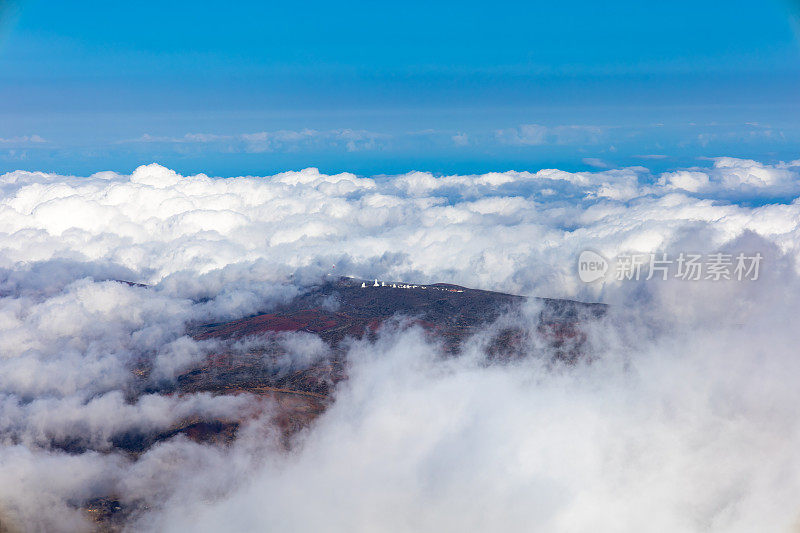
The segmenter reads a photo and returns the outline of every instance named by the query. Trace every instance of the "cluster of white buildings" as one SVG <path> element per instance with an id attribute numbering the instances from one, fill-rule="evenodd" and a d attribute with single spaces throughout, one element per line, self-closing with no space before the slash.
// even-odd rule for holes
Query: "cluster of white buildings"
<path id="1" fill-rule="evenodd" d="M 369 284 L 366 282 L 362 282 L 361 288 L 376 287 L 385 287 L 405 289 L 412 289 L 435 290 L 450 292 L 456 292 L 460 293 L 464 292 L 463 290 L 440 287 L 435 287 L 420 285 L 391 283 L 391 284 L 375 279 L 373 283 Z"/>

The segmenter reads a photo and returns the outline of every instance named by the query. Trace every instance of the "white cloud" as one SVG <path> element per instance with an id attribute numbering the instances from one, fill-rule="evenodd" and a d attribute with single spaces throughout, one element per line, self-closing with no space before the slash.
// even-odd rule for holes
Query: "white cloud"
<path id="1" fill-rule="evenodd" d="M 799 371 L 793 347 L 798 337 L 785 329 L 768 351 L 751 333 L 767 323 L 754 317 L 755 322 L 738 330 L 724 318 L 716 330 L 688 328 L 644 342 L 636 336 L 653 332 L 647 328 L 630 328 L 628 340 L 597 332 L 598 359 L 593 365 L 552 369 L 534 359 L 506 366 L 487 366 L 473 359 L 441 360 L 434 349 L 413 333 L 355 349 L 353 376 L 332 407 L 289 459 L 264 465 L 249 483 L 222 500 L 209 505 L 178 496 L 155 525 L 170 531 L 183 531 L 190 519 L 202 532 L 228 528 L 253 532 L 267 523 L 286 531 L 385 531 L 530 531 L 532 523 L 541 531 L 750 531 L 764 527 L 781 531 L 795 524 L 800 474 L 794 464 L 799 419 L 793 409 L 799 393 L 786 373 Z M 618 334 L 626 328 L 608 325 Z"/>
<path id="2" fill-rule="evenodd" d="M 580 238 L 583 244 L 606 241 L 613 247 L 612 231 L 628 228 L 633 232 L 644 229 L 647 219 L 670 220 L 670 224 L 656 230 L 667 243 L 679 229 L 700 221 L 722 236 L 748 230 L 773 237 L 773 228 L 764 226 L 765 213 L 795 208 L 767 206 L 758 211 L 736 206 L 711 206 L 704 199 L 715 194 L 728 199 L 797 193 L 797 167 L 792 164 L 767 165 L 739 160 L 717 160 L 711 169 L 693 169 L 652 176 L 642 167 L 573 173 L 554 170 L 494 173 L 471 176 L 436 176 L 421 172 L 377 180 L 348 174 L 326 175 L 312 169 L 266 177 L 211 178 L 204 175 L 181 176 L 156 164 L 138 168 L 130 177 L 104 174 L 86 178 L 61 177 L 39 173 L 15 172 L 0 177 L 5 196 L 0 203 L 0 247 L 6 269 L 19 262 L 67 258 L 89 261 L 112 261 L 140 274 L 143 281 L 155 282 L 183 271 L 206 273 L 238 262 L 264 260 L 297 268 L 310 265 L 320 256 L 345 258 L 360 263 L 390 252 L 406 258 L 375 274 L 398 276 L 424 272 L 428 281 L 444 275 L 465 284 L 528 292 L 536 290 L 538 276 L 567 275 L 574 249 L 555 250 L 548 243 Z M 533 271 L 510 272 L 503 278 L 487 267 L 453 272 L 453 261 L 466 266 L 494 254 L 501 256 L 509 249 L 517 249 L 522 256 L 543 263 Z M 475 213 L 469 203 L 486 198 L 517 198 L 526 206 L 511 213 Z M 546 241 L 532 242 L 525 234 L 550 236 Z M 630 220 L 617 218 L 635 209 L 639 218 Z M 497 234 L 498 215 L 504 217 L 502 233 Z M 557 289 L 567 295 L 574 287 Z"/>
<path id="3" fill-rule="evenodd" d="M 372 179 L 348 173 L 327 175 L 314 168 L 260 177 L 184 176 L 156 164 L 139 167 L 130 176 L 106 172 L 83 177 L 17 171 L 0 176 L 0 518 L 15 528 L 82 530 L 87 525 L 74 503 L 109 493 L 149 511 L 137 516 L 136 528 L 185 530 L 188 516 L 200 528 L 254 530 L 268 523 L 281 530 L 529 530 L 532 523 L 546 531 L 641 530 L 723 531 L 782 530 L 796 523 L 800 472 L 794 467 L 799 431 L 795 312 L 800 296 L 797 273 L 800 238 L 800 162 L 771 164 L 720 157 L 711 168 L 692 168 L 656 175 L 641 167 L 572 173 L 559 170 L 440 176 L 422 172 Z M 274 443 L 264 405 L 247 396 L 126 396 L 138 383 L 130 369 L 144 359 L 154 363 L 154 379 L 166 380 L 220 346 L 187 337 L 187 326 L 245 316 L 286 300 L 328 272 L 424 282 L 441 281 L 522 294 L 604 300 L 613 304 L 610 319 L 586 331 L 592 364 L 551 365 L 536 332 L 534 307 L 519 321 L 530 334 L 523 360 L 489 365 L 482 353 L 492 330 L 480 332 L 460 359 L 444 358 L 417 330 L 384 331 L 375 342 L 356 342 L 348 355 L 350 378 L 338 391 L 332 408 L 296 441 L 291 454 Z M 756 283 L 579 283 L 574 268 L 578 253 L 588 247 L 610 258 L 622 252 L 741 250 L 765 254 L 763 278 Z M 132 428 L 162 430 L 185 418 L 236 416 L 244 411 L 251 418 L 229 449 L 174 438 L 134 459 L 109 451 L 113 436 Z M 290 335 L 276 339 L 288 350 L 287 368 L 327 356 L 326 347 L 314 338 Z M 80 444 L 93 450 L 68 455 L 52 442 Z M 359 132 L 341 132 L 340 142 L 368 142 Z M 115 278 L 151 283 L 150 290 L 111 281 Z M 247 142 L 279 142 L 259 135 Z M 258 340 L 229 349 L 249 350 Z"/>
<path id="4" fill-rule="evenodd" d="M 800 185 L 797 181 L 798 167 L 795 163 L 771 165 L 766 165 L 755 161 L 724 157 L 713 159 L 714 163 L 712 170 L 699 169 L 681 170 L 663 174 L 659 181 L 660 185 L 695 193 L 714 193 L 728 196 L 735 195 L 748 198 L 766 196 L 779 196 L 796 195 L 800 189 Z"/>

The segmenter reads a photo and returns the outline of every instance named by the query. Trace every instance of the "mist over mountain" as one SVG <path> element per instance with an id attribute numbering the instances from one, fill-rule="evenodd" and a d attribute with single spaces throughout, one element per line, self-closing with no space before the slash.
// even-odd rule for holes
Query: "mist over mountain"
<path id="1" fill-rule="evenodd" d="M 799 518 L 800 467 L 795 458 L 800 439 L 796 310 L 800 300 L 797 259 L 800 243 L 800 161 L 771 164 L 720 157 L 707 165 L 656 174 L 639 167 L 572 173 L 554 169 L 445 176 L 422 172 L 391 176 L 325 175 L 314 168 L 262 177 L 184 176 L 156 164 L 138 167 L 130 176 L 106 171 L 84 177 L 15 170 L 0 178 L 0 531 L 185 530 L 377 531 L 594 531 L 598 530 L 713 531 L 790 530 Z M 650 278 L 579 281 L 577 258 L 586 249 L 609 259 L 637 254 L 761 254 L 758 279 Z"/>

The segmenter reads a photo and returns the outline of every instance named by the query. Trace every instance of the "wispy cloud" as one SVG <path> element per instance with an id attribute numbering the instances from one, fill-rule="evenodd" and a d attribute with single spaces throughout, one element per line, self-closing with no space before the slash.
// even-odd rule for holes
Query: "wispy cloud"
<path id="1" fill-rule="evenodd" d="M 312 129 L 267 131 L 233 134 L 199 133 L 188 133 L 180 137 L 145 134 L 137 138 L 120 141 L 121 144 L 151 143 L 158 144 L 190 145 L 194 144 L 215 145 L 221 150 L 254 153 L 298 150 L 302 148 L 339 148 L 350 152 L 364 150 L 379 149 L 385 141 L 391 138 L 391 135 L 363 130 L 346 129 L 318 130 Z"/>
<path id="2" fill-rule="evenodd" d="M 0 138 L 0 144 L 9 145 L 33 145 L 47 143 L 47 140 L 38 135 L 32 135 L 19 136 L 4 138 Z"/>
<path id="3" fill-rule="evenodd" d="M 453 143 L 457 146 L 465 146 L 471 143 L 469 137 L 466 133 L 458 133 L 454 135 L 453 134 L 452 139 Z"/>
<path id="4" fill-rule="evenodd" d="M 590 157 L 588 158 L 583 158 L 582 161 L 585 164 L 597 168 L 609 168 L 610 165 L 605 161 L 599 158 Z"/>
<path id="5" fill-rule="evenodd" d="M 606 127 L 586 125 L 570 125 L 548 126 L 537 124 L 523 124 L 518 127 L 496 130 L 495 137 L 499 142 L 512 145 L 532 146 L 547 145 L 594 144 L 600 141 L 607 130 Z"/>
<path id="6" fill-rule="evenodd" d="M 636 159 L 651 160 L 662 160 L 667 158 L 668 156 L 661 154 L 644 154 L 642 155 L 632 155 L 631 157 Z"/>

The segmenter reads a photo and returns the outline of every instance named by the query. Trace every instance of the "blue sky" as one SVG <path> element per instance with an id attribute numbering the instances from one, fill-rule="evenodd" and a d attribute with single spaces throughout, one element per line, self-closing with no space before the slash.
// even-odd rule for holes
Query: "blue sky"
<path id="1" fill-rule="evenodd" d="M 726 155 L 772 161 L 800 158 L 800 50 L 797 39 L 797 3 L 786 0 L 711 2 L 528 2 L 280 3 L 258 2 L 60 2 L 0 1 L 0 170 L 33 169 L 77 174 L 102 170 L 130 171 L 139 164 L 155 161 L 183 172 L 204 172 L 217 175 L 256 174 L 313 166 L 329 171 L 348 170 L 364 174 L 396 173 L 419 168 L 444 173 L 557 167 L 569 170 L 638 165 L 661 169 L 704 164 L 704 158 Z"/>

